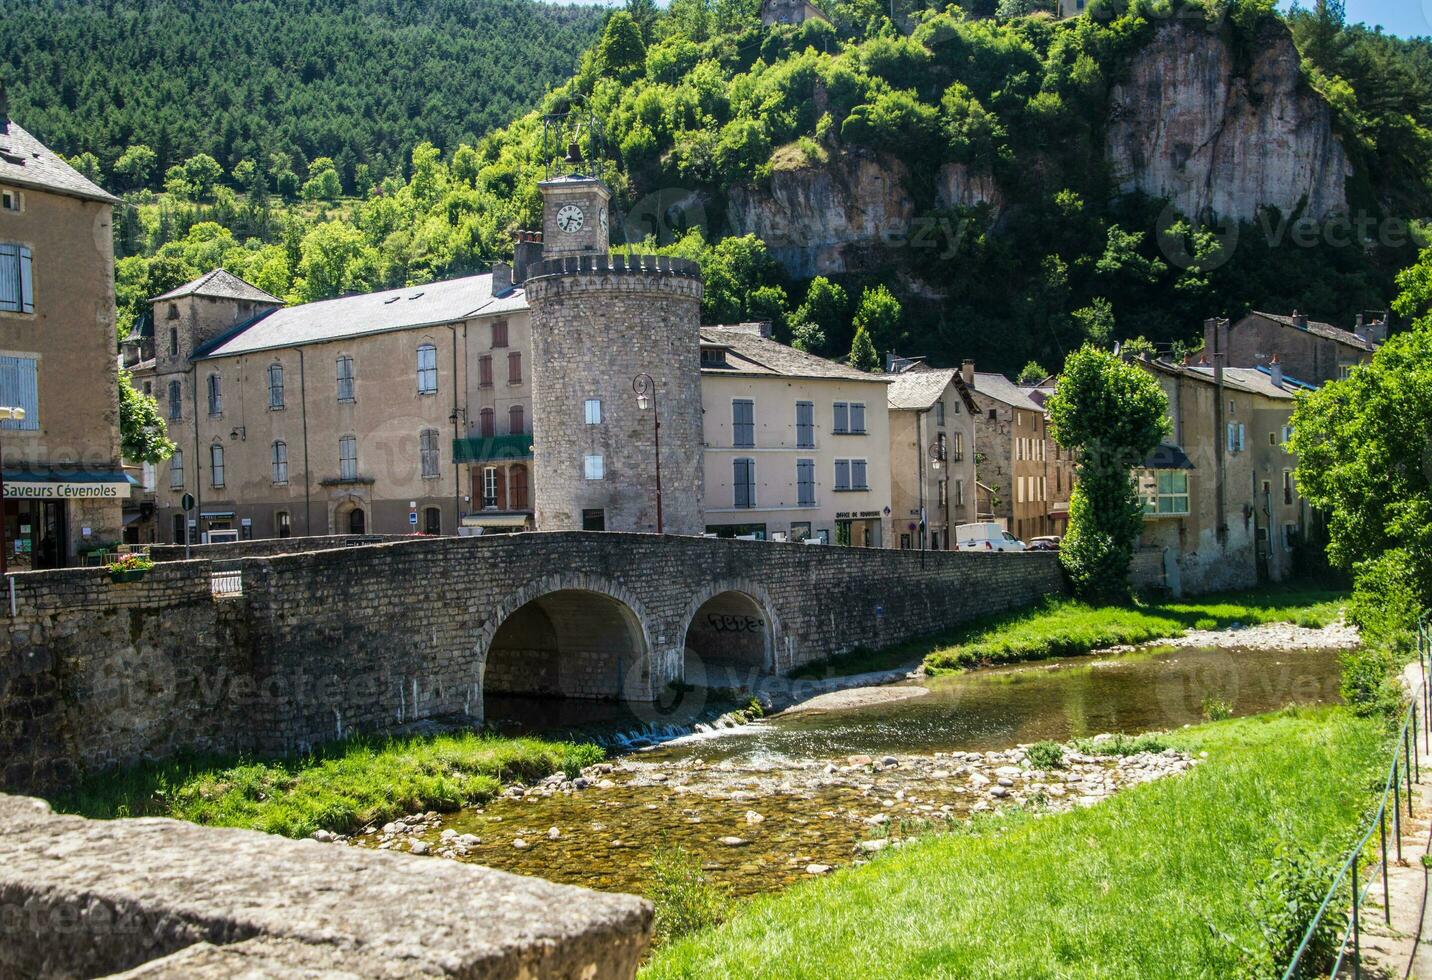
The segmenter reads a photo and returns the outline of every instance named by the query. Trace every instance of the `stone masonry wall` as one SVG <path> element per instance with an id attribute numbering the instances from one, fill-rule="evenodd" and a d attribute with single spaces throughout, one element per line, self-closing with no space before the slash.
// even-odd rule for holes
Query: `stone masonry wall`
<path id="1" fill-rule="evenodd" d="M 191 544 L 189 548 L 190 559 L 217 560 L 304 552 L 412 539 L 413 535 L 390 535 L 368 534 L 364 535 L 324 535 L 278 538 L 263 538 L 211 544 Z M 185 547 L 181 544 L 156 544 L 149 547 L 149 554 L 157 562 L 185 561 Z"/>
<path id="2" fill-rule="evenodd" d="M 583 655 L 561 666 L 582 676 L 577 689 L 594 695 L 617 688 L 631 701 L 649 701 L 682 675 L 686 628 L 705 602 L 728 591 L 750 595 L 768 622 L 776 673 L 858 647 L 879 648 L 991 613 L 1023 606 L 1063 587 L 1055 555 L 1046 553 L 905 552 L 697 538 L 572 532 L 477 538 L 438 538 L 239 560 L 244 594 L 220 600 L 210 594 L 207 562 L 166 563 L 135 584 L 112 584 L 102 569 L 17 574 L 15 616 L 6 621 L 0 643 L 0 758 L 7 760 L 0 789 L 27 790 L 63 785 L 82 772 L 188 750 L 282 753 L 362 731 L 388 731 L 422 720 L 479 721 L 485 663 L 499 627 L 516 611 L 537 598 L 552 610 L 558 645 Z"/>

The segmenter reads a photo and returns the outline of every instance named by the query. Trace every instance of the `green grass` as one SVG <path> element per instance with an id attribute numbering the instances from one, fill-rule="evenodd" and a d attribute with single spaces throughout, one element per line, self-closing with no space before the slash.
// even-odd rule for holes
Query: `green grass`
<path id="1" fill-rule="evenodd" d="M 89 778 L 71 793 L 53 801 L 57 809 L 90 817 L 167 816 L 202 824 L 241 827 L 292 837 L 304 837 L 321 828 L 344 833 L 414 811 L 450 811 L 492 798 L 505 782 L 537 779 L 561 770 L 570 774 L 605 757 L 603 750 L 594 745 L 463 733 L 385 740 L 355 739 L 334 743 L 307 757 L 264 761 L 210 757 L 192 757 L 120 769 Z"/>
<path id="2" fill-rule="evenodd" d="M 925 667 L 933 673 L 971 667 L 1078 655 L 1110 646 L 1141 643 L 1179 635 L 1189 629 L 1221 629 L 1237 624 L 1249 625 L 1276 622 L 1291 622 L 1310 627 L 1322 627 L 1337 618 L 1346 595 L 1336 591 L 1282 588 L 1212 595 L 1200 600 L 1095 607 L 1072 599 L 1050 599 L 1036 607 L 979 621 L 945 636 L 926 641 Z"/>
<path id="3" fill-rule="evenodd" d="M 880 855 L 874 862 L 740 906 L 725 924 L 659 948 L 643 972 L 647 980 L 682 977 L 929 977 L 1227 977 L 1268 962 L 1282 937 L 1268 937 L 1259 926 L 1269 875 L 1280 867 L 1289 840 L 1314 848 L 1321 874 L 1353 839 L 1383 765 L 1383 727 L 1340 708 L 1305 708 L 1209 724 L 1164 736 L 1171 745 L 1210 757 L 1190 773 L 1125 791 L 1096 807 L 1043 817 L 1015 814 L 975 823 L 965 832 L 931 836 Z"/>

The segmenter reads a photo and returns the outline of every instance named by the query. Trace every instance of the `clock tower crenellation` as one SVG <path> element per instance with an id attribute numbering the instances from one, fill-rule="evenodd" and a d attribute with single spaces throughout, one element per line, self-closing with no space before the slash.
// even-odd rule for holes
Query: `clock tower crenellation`
<path id="1" fill-rule="evenodd" d="M 605 254 L 609 249 L 609 219 L 608 210 L 611 193 L 604 183 L 595 177 L 574 174 L 541 181 L 538 186 L 544 200 L 543 229 L 543 259 L 567 256 Z"/>

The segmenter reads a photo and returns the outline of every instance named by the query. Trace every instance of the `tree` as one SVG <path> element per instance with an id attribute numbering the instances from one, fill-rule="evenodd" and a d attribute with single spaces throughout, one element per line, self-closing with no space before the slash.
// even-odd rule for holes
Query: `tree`
<path id="1" fill-rule="evenodd" d="M 853 340 L 849 360 L 850 366 L 862 371 L 875 372 L 879 370 L 881 365 L 879 356 L 869 334 L 864 327 L 857 327 Z"/>
<path id="2" fill-rule="evenodd" d="M 1073 311 L 1072 315 L 1084 341 L 1101 347 L 1110 345 L 1114 334 L 1115 320 L 1112 304 L 1106 298 L 1095 296 L 1089 306 Z"/>
<path id="3" fill-rule="evenodd" d="M 1018 375 L 1017 382 L 1021 385 L 1035 385 L 1046 378 L 1048 374 L 1042 366 L 1035 361 L 1031 360 L 1025 366 Z"/>
<path id="4" fill-rule="evenodd" d="M 843 288 L 822 276 L 817 276 L 809 284 L 805 299 L 791 317 L 791 322 L 794 342 L 798 348 L 813 353 L 824 353 L 831 334 L 843 333 L 848 302 Z"/>
<path id="5" fill-rule="evenodd" d="M 342 184 L 332 159 L 325 157 L 318 157 L 311 162 L 309 168 L 309 179 L 304 183 L 301 192 L 303 198 L 309 200 L 335 200 L 342 196 Z"/>
<path id="6" fill-rule="evenodd" d="M 1061 546 L 1060 559 L 1077 595 L 1092 601 L 1107 602 L 1127 600 L 1129 593 L 1128 572 L 1142 523 L 1142 505 L 1130 470 L 1139 467 L 1170 429 L 1166 396 L 1155 380 L 1142 369 L 1092 345 L 1086 345 L 1067 358 L 1055 391 L 1047 403 L 1051 433 L 1060 446 L 1076 454 L 1076 482 L 1071 499 L 1069 531 Z"/>
<path id="7" fill-rule="evenodd" d="M 1289 450 L 1297 456 L 1296 486 L 1311 506 L 1328 514 L 1329 560 L 1356 575 L 1350 615 L 1370 637 L 1388 637 L 1412 628 L 1421 612 L 1432 606 L 1432 311 L 1432 249 L 1427 249 L 1418 263 L 1397 277 L 1402 290 L 1394 305 L 1402 314 L 1417 317 L 1411 329 L 1394 335 L 1377 351 L 1370 364 L 1299 399 L 1293 415 Z"/>
<path id="8" fill-rule="evenodd" d="M 864 330 L 878 350 L 892 350 L 897 342 L 902 315 L 901 304 L 883 283 L 873 288 L 868 288 L 864 291 L 852 321 L 857 330 Z"/>
<path id="9" fill-rule="evenodd" d="M 83 176 L 95 183 L 99 183 L 102 178 L 99 161 L 94 153 L 86 151 L 69 158 L 70 165 Z"/>
<path id="10" fill-rule="evenodd" d="M 189 158 L 183 165 L 183 171 L 192 193 L 196 199 L 204 199 L 212 196 L 215 187 L 224 174 L 223 169 L 213 157 L 205 153 L 199 153 Z"/>
<path id="11" fill-rule="evenodd" d="M 121 451 L 124 458 L 133 462 L 158 463 L 171 457 L 177 447 L 167 436 L 167 428 L 155 399 L 134 387 L 130 373 L 122 370 L 118 374 L 119 398 L 119 424 L 121 436 Z"/>
<path id="12" fill-rule="evenodd" d="M 115 162 L 113 169 L 116 175 L 123 179 L 128 190 L 141 187 L 147 182 L 157 162 L 157 154 L 149 147 L 142 144 L 129 145 Z"/>
<path id="13" fill-rule="evenodd" d="M 644 67 L 646 50 L 641 31 L 632 15 L 622 9 L 610 14 L 595 52 L 595 68 L 603 75 L 624 80 L 633 79 L 639 75 Z"/>

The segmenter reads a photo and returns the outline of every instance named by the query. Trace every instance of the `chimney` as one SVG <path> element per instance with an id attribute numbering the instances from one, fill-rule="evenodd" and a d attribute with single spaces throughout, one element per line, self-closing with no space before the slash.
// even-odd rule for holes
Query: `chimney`
<path id="1" fill-rule="evenodd" d="M 889 374 L 894 372 L 894 365 L 896 357 L 894 351 L 887 351 L 884 361 L 885 367 L 885 373 Z"/>
<path id="2" fill-rule="evenodd" d="M 1300 329 L 1307 330 L 1308 320 L 1306 315 L 1296 310 L 1295 309 L 1291 317 L 1294 326 Z"/>
<path id="3" fill-rule="evenodd" d="M 513 284 L 513 269 L 510 264 L 503 262 L 497 262 L 492 265 L 491 273 L 492 277 L 491 292 L 494 296 L 502 295 L 510 290 Z"/>
<path id="4" fill-rule="evenodd" d="M 0 133 L 4 133 L 8 132 L 9 113 L 8 102 L 8 97 L 6 89 L 6 84 L 3 78 L 0 78 Z"/>
<path id="5" fill-rule="evenodd" d="M 974 383 L 974 370 L 975 362 L 971 359 L 963 359 L 961 366 L 961 374 L 964 381 L 967 386 L 973 387 Z"/>
<path id="6" fill-rule="evenodd" d="M 1284 387 L 1284 379 L 1283 368 L 1276 354 L 1271 357 L 1268 366 L 1271 381 L 1274 387 L 1281 389 Z"/>
<path id="7" fill-rule="evenodd" d="M 531 231 L 516 231 L 515 236 L 514 257 L 512 279 L 514 283 L 520 284 L 526 281 L 532 269 L 542 259 L 543 245 L 541 232 Z"/>
<path id="8" fill-rule="evenodd" d="M 1365 313 L 1359 313 L 1356 318 L 1354 333 L 1358 336 L 1372 343 L 1381 343 L 1387 341 L 1388 323 L 1385 315 L 1374 311 L 1370 317 Z"/>
<path id="9" fill-rule="evenodd" d="M 752 321 L 720 326 L 720 329 L 752 335 L 764 338 L 770 338 L 772 334 L 772 325 L 770 321 Z"/>

